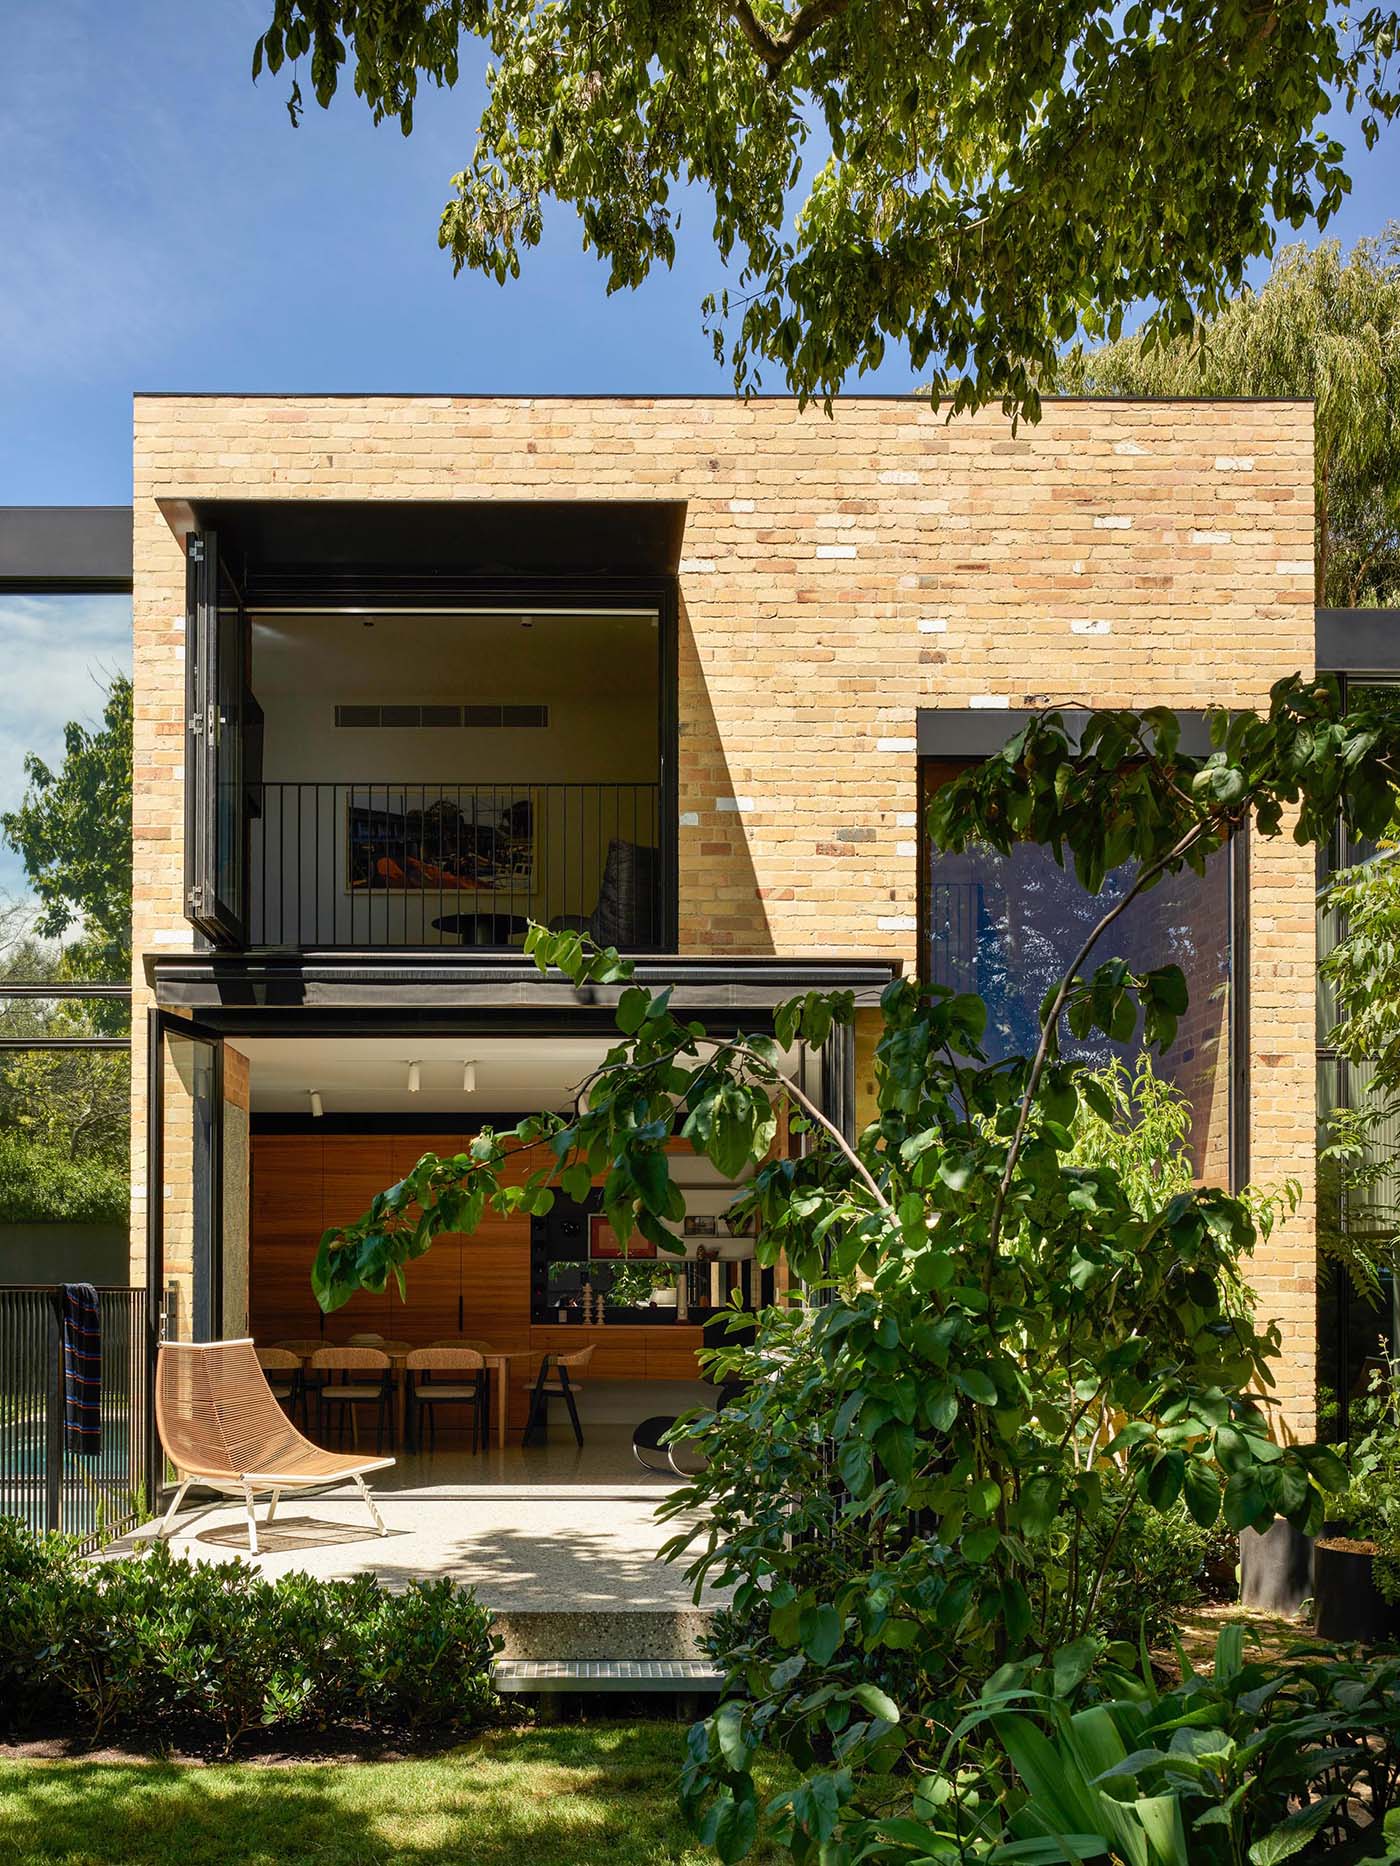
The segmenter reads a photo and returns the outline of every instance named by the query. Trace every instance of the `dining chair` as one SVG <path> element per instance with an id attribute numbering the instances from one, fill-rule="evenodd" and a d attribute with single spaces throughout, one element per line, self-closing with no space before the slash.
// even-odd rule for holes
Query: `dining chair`
<path id="1" fill-rule="evenodd" d="M 382 1449 L 386 1426 L 392 1422 L 390 1362 L 387 1355 L 372 1347 L 348 1345 L 321 1349 L 312 1358 L 312 1370 L 322 1376 L 318 1400 L 319 1436 L 324 1437 L 328 1408 L 337 1409 L 338 1443 L 343 1441 L 345 1415 L 349 1413 L 353 1446 L 358 1448 L 358 1405 L 373 1404 L 376 1408 L 376 1449 Z M 352 1379 L 356 1374 L 375 1378 Z"/>
<path id="2" fill-rule="evenodd" d="M 278 1349 L 297 1355 L 300 1367 L 299 1398 L 304 1429 L 310 1432 L 312 1403 L 321 1385 L 320 1379 L 312 1377 L 309 1371 L 310 1364 L 315 1354 L 328 1345 L 324 1337 L 283 1339 L 271 1344 Z"/>
<path id="3" fill-rule="evenodd" d="M 481 1352 L 455 1345 L 415 1349 L 406 1358 L 405 1369 L 408 1386 L 409 1441 L 421 1449 L 421 1416 L 426 1415 L 429 1450 L 435 1445 L 436 1409 L 441 1405 L 465 1406 L 471 1414 L 472 1451 L 486 1446 L 487 1376 Z"/>
<path id="4" fill-rule="evenodd" d="M 294 1420 L 302 1397 L 301 1358 L 289 1349 L 273 1346 L 255 1348 L 257 1361 L 266 1376 L 269 1389 L 290 1418 Z"/>
<path id="5" fill-rule="evenodd" d="M 578 1446 L 582 1447 L 584 1440 L 574 1397 L 585 1376 L 595 1348 L 591 1345 L 565 1355 L 545 1355 L 531 1394 L 530 1408 L 521 1444 L 528 1444 L 537 1427 L 542 1426 L 547 1437 L 549 1400 L 553 1398 L 562 1399 L 567 1409 Z"/>

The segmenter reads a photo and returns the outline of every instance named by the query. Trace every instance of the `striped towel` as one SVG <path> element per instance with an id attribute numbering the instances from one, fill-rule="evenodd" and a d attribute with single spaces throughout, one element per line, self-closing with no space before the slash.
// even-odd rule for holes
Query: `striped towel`
<path id="1" fill-rule="evenodd" d="M 101 1451 L 101 1338 L 100 1305 L 96 1289 L 89 1283 L 64 1284 L 62 1291 L 62 1329 L 65 1385 L 65 1441 L 68 1451 L 95 1458 Z"/>

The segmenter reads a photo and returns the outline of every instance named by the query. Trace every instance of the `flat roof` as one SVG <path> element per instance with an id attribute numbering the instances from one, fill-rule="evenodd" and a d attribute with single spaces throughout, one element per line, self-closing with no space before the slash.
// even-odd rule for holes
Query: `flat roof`
<path id="1" fill-rule="evenodd" d="M 0 591 L 44 593 L 77 593 L 130 590 L 133 581 L 133 510 L 130 504 L 103 506 L 0 506 Z"/>

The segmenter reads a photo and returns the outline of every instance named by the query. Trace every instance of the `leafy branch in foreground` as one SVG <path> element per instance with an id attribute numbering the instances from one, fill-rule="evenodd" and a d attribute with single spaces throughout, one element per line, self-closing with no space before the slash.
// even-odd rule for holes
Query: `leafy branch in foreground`
<path id="1" fill-rule="evenodd" d="M 1273 252 L 1277 226 L 1325 225 L 1350 188 L 1345 152 L 1326 120 L 1335 103 L 1358 113 L 1369 146 L 1400 104 L 1391 70 L 1398 15 L 1382 4 L 1344 20 L 1327 6 L 1063 0 L 1051 10 L 1018 0 L 673 0 L 554 0 L 266 0 L 253 73 L 305 59 L 316 102 L 329 107 L 345 71 L 377 122 L 391 117 L 409 134 L 421 84 L 450 88 L 480 74 L 485 100 L 438 234 L 455 263 L 505 283 L 544 237 L 551 202 L 572 209 L 613 290 L 636 287 L 677 255 L 683 213 L 693 203 L 734 283 L 704 303 L 718 361 L 728 360 L 737 389 L 757 389 L 766 363 L 801 397 L 830 397 L 899 344 L 955 410 L 995 402 L 1033 419 L 1067 340 L 1118 338 L 1126 310 L 1150 302 L 1153 333 L 1188 332 L 1239 288 L 1250 262 Z M 299 75 L 288 98 L 294 123 L 304 107 Z"/>
<path id="2" fill-rule="evenodd" d="M 1135 876 L 1045 998 L 1033 1054 L 988 1060 L 982 999 L 900 979 L 882 994 L 874 1118 L 851 1146 L 787 1079 L 784 1053 L 798 1040 L 817 1047 L 856 1015 L 851 996 L 813 994 L 778 1009 L 772 1033 L 716 1038 L 631 981 L 628 963 L 569 934 L 530 933 L 535 962 L 615 1000 L 619 1040 L 580 1089 L 572 1113 L 536 1115 L 448 1160 L 429 1155 L 356 1224 L 326 1233 L 314 1277 L 324 1307 L 397 1275 L 443 1231 L 470 1232 L 486 1211 L 543 1210 L 556 1188 L 579 1198 L 599 1179 L 610 1223 L 675 1250 L 682 1205 L 667 1152 L 677 1135 L 740 1186 L 736 1215 L 757 1214 L 760 1261 L 785 1253 L 794 1275 L 829 1301 L 763 1314 L 753 1343 L 717 1350 L 713 1370 L 731 1380 L 729 1403 L 685 1428 L 706 1465 L 666 1506 L 681 1522 L 670 1552 L 733 1592 L 724 1654 L 737 1695 L 693 1733 L 684 1791 L 700 1832 L 728 1860 L 744 1856 L 760 1823 L 752 1759 L 779 1749 L 798 1777 L 768 1815 L 798 1861 L 918 1858 L 893 1835 L 959 1719 L 1005 1666 L 1025 1679 L 1048 1654 L 1063 1676 L 1086 1677 L 1098 1656 L 1100 1604 L 1116 1552 L 1136 1515 L 1185 1507 L 1198 1524 L 1319 1523 L 1325 1494 L 1345 1477 L 1332 1452 L 1271 1437 L 1262 1405 L 1278 1329 L 1254 1325 L 1240 1299 L 1240 1268 L 1259 1232 L 1248 1198 L 1170 1178 L 1159 1188 L 1075 1152 L 1081 1105 L 1111 1122 L 1115 1100 L 1087 1065 L 1064 1055 L 1064 1033 L 1168 1049 L 1187 1001 L 1181 972 L 1100 956 L 1124 902 L 1187 868 L 1198 873 L 1238 829 L 1316 843 L 1337 823 L 1371 837 L 1386 823 L 1400 769 L 1400 719 L 1383 706 L 1345 710 L 1334 681 L 1278 682 L 1266 714 L 1213 715 L 1211 753 L 1187 755 L 1170 711 L 1094 713 L 1076 739 L 1056 712 L 1036 717 L 993 758 L 936 793 L 928 830 L 940 849 L 1044 843 L 1096 894 L 1110 870 L 1133 863 Z M 985 1810 L 956 1799 L 950 1813 L 965 1859 L 989 1858 Z M 784 1101 L 804 1144 L 795 1157 L 774 1148 Z"/>

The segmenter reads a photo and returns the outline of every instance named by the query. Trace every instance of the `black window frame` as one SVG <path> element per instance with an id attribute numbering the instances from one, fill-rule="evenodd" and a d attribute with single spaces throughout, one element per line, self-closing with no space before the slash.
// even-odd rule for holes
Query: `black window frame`
<path id="1" fill-rule="evenodd" d="M 1238 1192 L 1248 1184 L 1250 1173 L 1249 1094 L 1250 1007 L 1249 884 L 1250 874 L 1250 836 L 1247 828 L 1230 837 L 1227 879 L 1230 996 L 1228 1017 L 1227 1120 L 1228 1191 Z M 927 770 L 930 765 L 952 763 L 973 764 L 996 755 L 1013 735 L 1039 714 L 1009 709 L 918 708 L 917 757 L 916 912 L 917 970 L 930 947 L 927 914 Z M 1197 756 L 1210 749 L 1206 712 L 1182 710 L 1177 714 L 1182 726 L 1181 746 Z M 1093 716 L 1088 709 L 1059 708 L 1072 736 Z"/>

